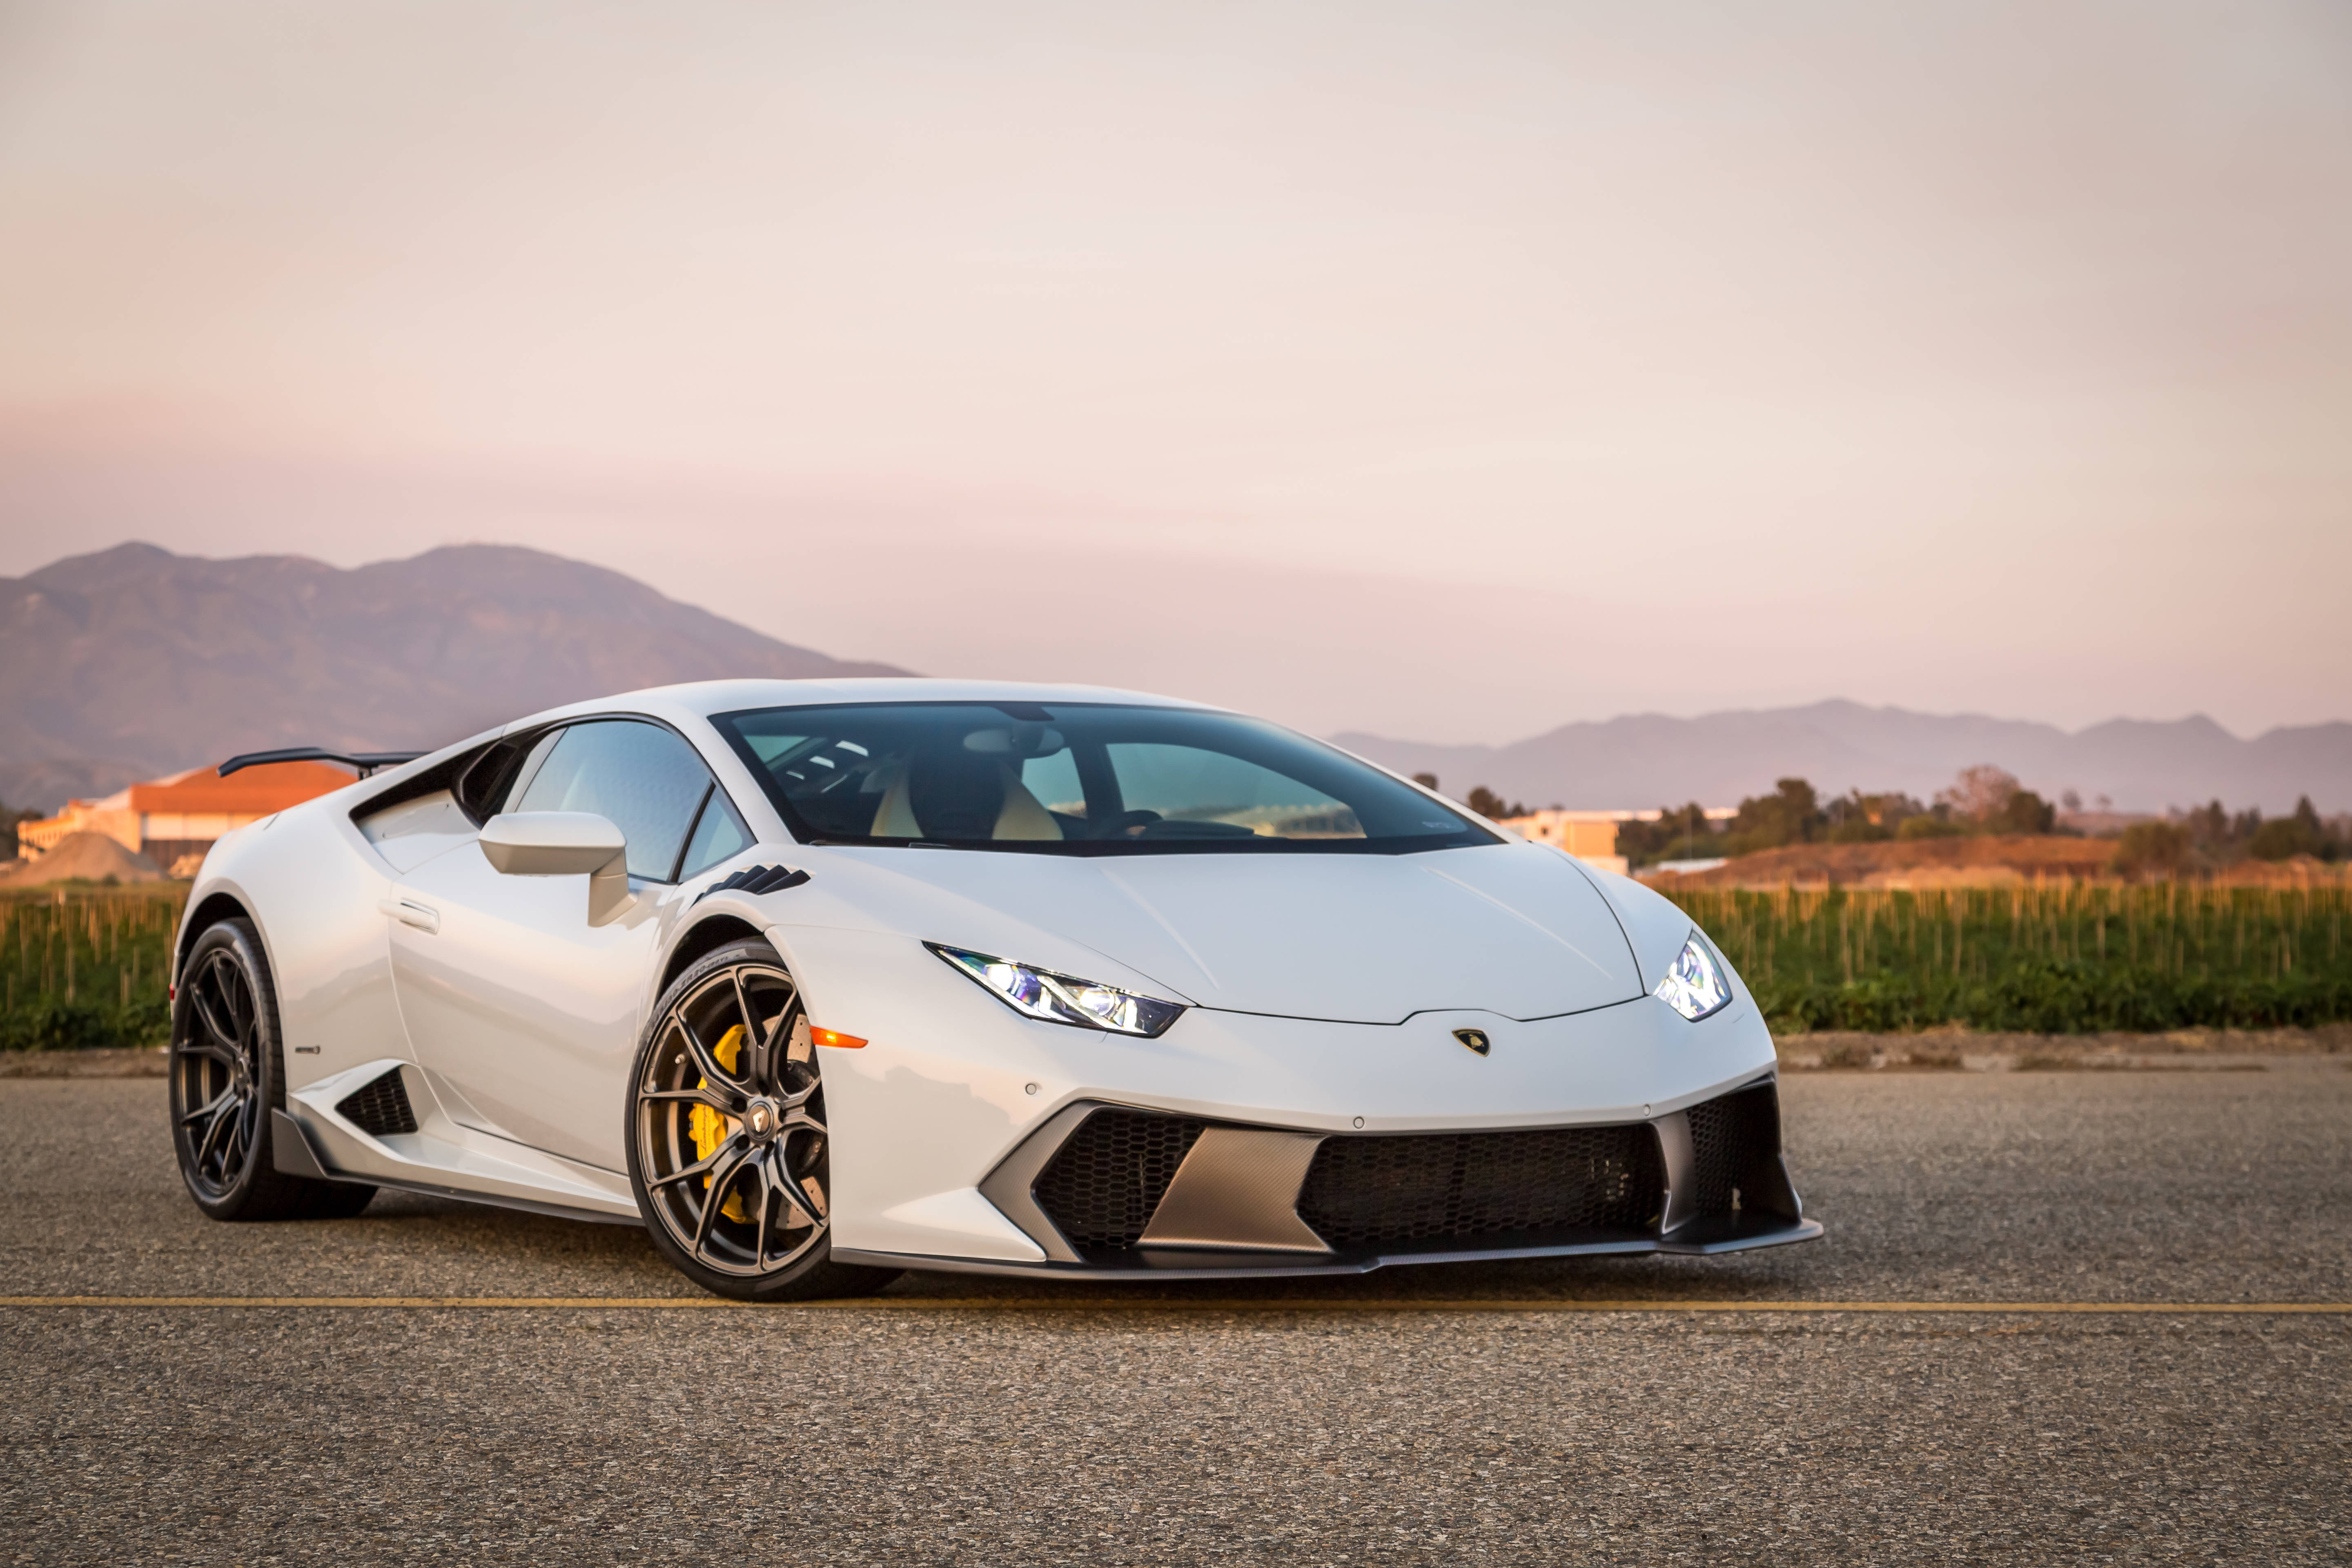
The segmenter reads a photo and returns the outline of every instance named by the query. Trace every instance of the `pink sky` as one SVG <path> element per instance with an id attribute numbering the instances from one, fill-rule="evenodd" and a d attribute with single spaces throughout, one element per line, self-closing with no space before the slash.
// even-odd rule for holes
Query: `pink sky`
<path id="1" fill-rule="evenodd" d="M 348 564 L 466 539 L 512 541 L 605 563 L 793 642 L 926 670 L 1135 684 L 1240 704 L 1312 728 L 1499 742 L 1580 717 L 1850 698 L 2078 722 L 2206 710 L 2236 731 L 2346 716 L 2352 499 L 2352 16 L 2341 5 L 125 5 L 0 4 L 0 574 L 135 537 L 205 555 L 292 550 Z"/>

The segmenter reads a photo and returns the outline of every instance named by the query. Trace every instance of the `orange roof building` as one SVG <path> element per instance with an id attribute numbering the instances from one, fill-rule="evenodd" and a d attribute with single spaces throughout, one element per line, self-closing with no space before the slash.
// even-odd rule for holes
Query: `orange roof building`
<path id="1" fill-rule="evenodd" d="M 227 832 L 354 782 L 352 773 L 320 763 L 295 762 L 251 766 L 223 779 L 209 766 L 137 784 L 99 800 L 72 800 L 57 817 L 18 824 L 19 856 L 36 859 L 70 833 L 100 832 L 176 875 L 192 875 L 213 843 Z"/>

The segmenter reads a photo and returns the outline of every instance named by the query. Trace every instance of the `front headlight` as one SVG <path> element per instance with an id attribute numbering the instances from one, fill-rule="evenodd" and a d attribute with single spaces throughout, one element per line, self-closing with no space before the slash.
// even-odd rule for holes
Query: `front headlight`
<path id="1" fill-rule="evenodd" d="M 1732 997 L 1719 962 L 1695 930 L 1654 993 L 1686 1019 L 1695 1022 L 1725 1006 Z"/>
<path id="2" fill-rule="evenodd" d="M 1042 1020 L 1144 1037 L 1155 1037 L 1164 1032 L 1184 1010 L 1183 1005 L 982 953 L 927 942 L 926 947 L 1017 1012 Z"/>

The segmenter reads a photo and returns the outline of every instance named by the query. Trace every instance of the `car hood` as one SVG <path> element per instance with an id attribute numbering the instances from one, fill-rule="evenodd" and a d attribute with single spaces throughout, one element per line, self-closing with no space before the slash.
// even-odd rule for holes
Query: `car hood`
<path id="1" fill-rule="evenodd" d="M 1632 1000 L 1645 991 L 1622 926 L 1591 880 L 1563 855 L 1544 846 L 1510 844 L 1402 856 L 1363 854 L 1172 855 L 1099 858 L 909 849 L 856 850 L 834 889 L 908 935 L 1052 967 L 1076 968 L 1089 949 L 1197 1006 L 1276 1016 L 1391 1025 L 1429 1010 L 1479 1009 L 1518 1019 L 1556 1016 Z M 1120 973 L 1076 971 L 1086 977 L 1120 984 Z"/>

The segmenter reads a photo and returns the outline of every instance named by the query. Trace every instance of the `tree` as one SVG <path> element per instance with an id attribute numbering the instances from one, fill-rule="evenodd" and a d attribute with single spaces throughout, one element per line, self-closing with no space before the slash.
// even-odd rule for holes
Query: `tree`
<path id="1" fill-rule="evenodd" d="M 14 858 L 21 853 L 16 829 L 19 823 L 41 819 L 45 814 L 37 810 L 11 808 L 0 801 L 0 835 L 5 835 L 6 856 Z"/>
<path id="2" fill-rule="evenodd" d="M 1699 803 L 1693 802 L 1680 808 L 1662 807 L 1656 821 L 1632 820 L 1619 824 L 1617 848 L 1634 866 L 1647 865 L 1662 859 L 1693 858 L 1716 855 L 1717 834 Z"/>
<path id="3" fill-rule="evenodd" d="M 1841 843 L 1884 841 L 1895 837 L 1898 825 L 1908 817 L 1921 814 L 1924 809 L 1917 801 L 1897 791 L 1866 795 L 1857 789 L 1830 802 L 1823 808 L 1828 841 Z"/>
<path id="4" fill-rule="evenodd" d="M 2048 835 L 2055 827 L 2055 809 L 2033 792 L 2020 790 L 2013 793 L 1996 814 L 1987 820 L 1987 826 L 1997 833 L 2017 835 Z"/>
<path id="5" fill-rule="evenodd" d="M 2201 850 L 2211 851 L 2227 845 L 2232 838 L 2232 822 L 2221 802 L 2215 798 L 2209 805 L 2191 809 L 2184 818 L 2184 826 L 2195 846 Z"/>
<path id="6" fill-rule="evenodd" d="M 1803 778 L 1779 779 L 1773 795 L 1742 799 L 1723 847 L 1727 854 L 1745 854 L 1813 839 L 1826 822 L 1814 788 Z"/>
<path id="7" fill-rule="evenodd" d="M 1937 793 L 1937 803 L 1949 806 L 1953 814 L 1979 823 L 1987 823 L 2000 813 L 2021 789 L 2020 782 L 2012 773 L 1991 764 L 1980 764 L 1961 770 L 1952 788 Z"/>
<path id="8" fill-rule="evenodd" d="M 1439 776 L 1433 773 L 1418 773 L 1412 775 L 1412 781 L 1433 793 L 1440 789 Z"/>
<path id="9" fill-rule="evenodd" d="M 2301 855 L 2326 858 L 2333 847 L 2331 838 L 2307 795 L 2300 798 L 2294 815 L 2261 823 L 2251 837 L 2249 851 L 2253 858 L 2268 861 L 2281 861 Z"/>
<path id="10" fill-rule="evenodd" d="M 2133 824 L 2123 831 L 2115 855 L 2114 866 L 2118 873 L 2130 878 L 2170 873 L 2180 868 L 2187 858 L 2190 848 L 2189 832 L 2176 823 L 2157 820 Z"/>
<path id="11" fill-rule="evenodd" d="M 1522 803 L 1506 803 L 1503 797 L 1482 785 L 1473 786 L 1465 803 L 1474 812 L 1491 820 L 1499 821 L 1529 815 L 1529 808 Z"/>

